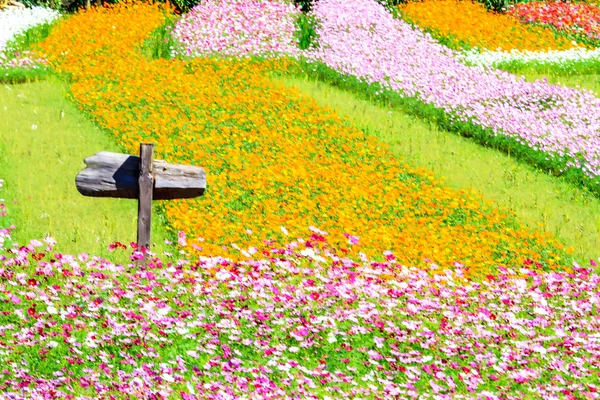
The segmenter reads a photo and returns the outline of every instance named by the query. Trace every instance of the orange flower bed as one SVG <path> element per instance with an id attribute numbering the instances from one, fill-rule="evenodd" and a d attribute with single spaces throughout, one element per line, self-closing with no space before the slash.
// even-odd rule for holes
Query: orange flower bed
<path id="1" fill-rule="evenodd" d="M 566 39 L 557 37 L 549 28 L 526 25 L 510 16 L 487 11 L 481 3 L 465 0 L 426 0 L 417 2 L 409 2 L 399 7 L 403 17 L 425 29 L 432 31 L 451 40 L 457 46 L 477 47 L 493 51 L 527 50 L 532 51 L 563 50 L 576 47 Z"/>
<path id="2" fill-rule="evenodd" d="M 291 61 L 281 60 L 268 62 L 206 59 L 153 61 L 145 58 L 136 50 L 153 29 L 163 22 L 163 11 L 158 5 L 121 4 L 109 9 L 98 9 L 78 14 L 63 22 L 41 46 L 55 69 L 72 77 L 72 97 L 103 127 L 107 129 L 131 152 L 136 153 L 141 141 L 156 142 L 157 157 L 171 162 L 201 165 L 207 170 L 208 186 L 205 196 L 197 199 L 166 202 L 164 206 L 169 223 L 174 230 L 187 232 L 187 247 L 198 254 L 244 258 L 238 248 L 252 253 L 265 239 L 286 243 L 298 237 L 306 237 L 309 225 L 328 232 L 328 241 L 343 246 L 348 253 L 381 256 L 384 250 L 392 250 L 400 263 L 425 267 L 432 263 L 451 267 L 455 261 L 467 265 L 471 274 L 487 273 L 499 264 L 521 265 L 527 259 L 543 262 L 546 268 L 567 265 L 566 253 L 552 236 L 521 227 L 512 214 L 484 201 L 477 193 L 449 189 L 429 171 L 411 167 L 393 157 L 381 143 L 354 128 L 330 109 L 318 106 L 311 98 L 271 80 L 266 73 L 276 68 L 284 69 Z M 319 240 L 320 234 L 315 233 L 312 240 Z"/>

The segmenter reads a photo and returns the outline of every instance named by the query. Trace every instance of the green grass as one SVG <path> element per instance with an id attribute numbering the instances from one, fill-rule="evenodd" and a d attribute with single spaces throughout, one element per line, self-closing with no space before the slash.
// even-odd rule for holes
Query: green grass
<path id="1" fill-rule="evenodd" d="M 42 239 L 48 234 L 58 240 L 57 251 L 74 254 L 84 251 L 95 255 L 108 256 L 107 245 L 115 241 L 126 243 L 136 240 L 137 224 L 137 202 L 133 200 L 83 197 L 75 188 L 75 175 L 85 167 L 83 159 L 100 151 L 123 152 L 110 137 L 92 124 L 66 97 L 67 89 L 57 80 L 52 78 L 44 81 L 26 83 L 19 85 L 0 85 L 0 162 L 0 178 L 6 180 L 0 196 L 5 199 L 9 213 L 8 217 L 0 218 L 0 226 L 16 225 L 12 240 L 22 244 L 32 239 Z M 157 252 L 162 250 L 166 234 L 160 214 L 154 212 L 152 239 L 158 244 L 152 249 Z"/>
<path id="2" fill-rule="evenodd" d="M 165 23 L 153 31 L 148 39 L 144 43 L 140 50 L 140 52 L 150 59 L 172 59 L 172 50 L 178 45 L 177 41 L 173 38 L 171 33 L 179 18 L 178 16 L 169 13 L 165 13 Z"/>
<path id="3" fill-rule="evenodd" d="M 436 126 L 401 112 L 397 109 L 382 106 L 312 78 L 284 77 L 280 81 L 289 86 L 294 86 L 317 100 L 319 104 L 328 106 L 349 117 L 352 124 L 388 144 L 391 152 L 412 164 L 430 169 L 439 177 L 444 177 L 449 186 L 459 189 L 470 187 L 483 194 L 487 199 L 496 201 L 499 205 L 512 209 L 521 221 L 529 225 L 554 234 L 566 245 L 574 248 L 574 256 L 578 262 L 589 265 L 589 259 L 600 257 L 600 199 L 583 189 L 579 189 L 559 178 L 551 176 L 494 149 L 483 147 L 469 139 L 440 129 Z"/>
<path id="4" fill-rule="evenodd" d="M 16 84 L 46 79 L 51 73 L 50 68 L 42 67 L 34 69 L 17 67 L 13 68 L 4 68 L 0 67 L 0 84 Z"/>
<path id="5" fill-rule="evenodd" d="M 586 89 L 592 91 L 598 96 L 600 96 L 600 74 L 580 75 L 574 75 L 563 76 L 555 74 L 551 71 L 544 72 L 528 71 L 523 71 L 517 75 L 523 75 L 527 81 L 534 81 L 538 79 L 546 78 L 549 84 L 556 84 L 569 87 Z"/>

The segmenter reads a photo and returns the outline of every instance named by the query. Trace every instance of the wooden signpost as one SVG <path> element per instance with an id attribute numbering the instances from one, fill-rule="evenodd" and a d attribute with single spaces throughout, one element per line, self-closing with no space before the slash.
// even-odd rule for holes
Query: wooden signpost
<path id="1" fill-rule="evenodd" d="M 204 193 L 206 186 L 206 175 L 203 168 L 194 166 L 170 164 L 160 160 L 153 160 L 153 154 L 154 144 L 140 144 L 140 157 L 130 155 L 106 152 L 100 152 L 83 160 L 87 167 L 76 176 L 76 188 L 82 195 L 96 197 L 109 197 L 138 199 L 138 222 L 137 241 L 138 247 L 150 248 L 151 218 L 151 206 L 153 200 L 165 200 L 183 198 L 192 198 L 200 196 Z"/>

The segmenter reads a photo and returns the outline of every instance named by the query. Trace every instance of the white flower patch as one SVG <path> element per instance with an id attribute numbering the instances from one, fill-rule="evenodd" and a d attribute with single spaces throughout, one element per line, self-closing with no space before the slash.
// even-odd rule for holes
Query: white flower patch
<path id="1" fill-rule="evenodd" d="M 47 23 L 52 21 L 59 17 L 60 13 L 57 11 L 42 7 L 31 7 L 33 8 L 2 10 L 0 10 L 0 40 L 0 53 L 1 53 L 9 41 L 17 35 L 32 27 L 43 23 Z"/>
<path id="2" fill-rule="evenodd" d="M 510 52 L 494 51 L 481 51 L 475 48 L 466 52 L 459 56 L 463 62 L 470 65 L 485 66 L 497 66 L 503 63 L 515 62 L 530 63 L 537 63 L 553 65 L 558 64 L 567 64 L 575 62 L 592 61 L 600 61 L 600 48 L 590 50 L 583 48 L 575 48 L 567 50 L 555 50 L 543 52 L 529 51 L 521 51 L 514 49 Z"/>

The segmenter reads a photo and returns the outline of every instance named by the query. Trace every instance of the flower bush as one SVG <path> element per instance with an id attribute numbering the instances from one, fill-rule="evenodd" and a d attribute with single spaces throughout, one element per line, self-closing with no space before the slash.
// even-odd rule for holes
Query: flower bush
<path id="1" fill-rule="evenodd" d="M 181 45 L 181 49 L 175 50 L 175 54 L 195 57 L 213 55 L 242 57 L 252 55 L 266 57 L 284 55 L 295 55 L 298 51 L 295 21 L 300 13 L 300 9 L 292 4 L 275 1 L 251 0 L 209 0 L 195 7 L 178 22 L 173 31 L 173 36 Z"/>
<path id="2" fill-rule="evenodd" d="M 132 152 L 137 152 L 140 141 L 151 141 L 157 144 L 157 157 L 173 162 L 204 166 L 209 176 L 206 196 L 193 200 L 167 202 L 164 207 L 169 223 L 175 230 L 189 232 L 184 244 L 196 254 L 239 258 L 245 253 L 260 257 L 258 250 L 267 241 L 286 243 L 291 238 L 305 236 L 310 225 L 329 233 L 331 243 L 351 255 L 381 256 L 381 248 L 393 251 L 402 263 L 429 268 L 430 262 L 451 267 L 456 260 L 468 266 L 467 275 L 481 275 L 501 264 L 520 265 L 527 257 L 547 268 L 568 265 L 568 257 L 553 237 L 519 226 L 512 214 L 487 203 L 470 191 L 455 191 L 445 186 L 428 171 L 411 167 L 392 157 L 382 144 L 353 128 L 329 109 L 320 107 L 311 99 L 272 81 L 268 76 L 275 67 L 285 68 L 286 59 L 268 61 L 207 59 L 151 61 L 134 49 L 163 21 L 164 15 L 158 6 L 122 4 L 112 8 L 94 10 L 65 20 L 41 46 L 56 69 L 72 77 L 71 89 L 75 100 Z M 95 40 L 81 40 L 84 31 Z"/>
<path id="3" fill-rule="evenodd" d="M 590 92 L 550 85 L 542 81 L 530 82 L 502 71 L 466 66 L 459 61 L 457 53 L 434 41 L 431 37 L 395 18 L 374 1 L 364 0 L 343 1 L 339 0 L 323 0 L 315 6 L 314 15 L 320 22 L 319 33 L 319 46 L 306 53 L 310 62 L 307 70 L 316 69 L 323 65 L 339 74 L 339 80 L 354 78 L 418 101 L 418 109 L 429 105 L 442 113 L 435 118 L 451 126 L 457 124 L 479 136 L 504 140 L 511 145 L 516 142 L 520 151 L 556 173 L 570 173 L 594 189 L 600 180 L 600 145 L 597 140 L 600 129 L 600 100 Z"/>
<path id="4" fill-rule="evenodd" d="M 576 46 L 566 39 L 557 37 L 549 28 L 528 26 L 509 16 L 497 13 L 488 12 L 482 4 L 474 1 L 450 0 L 427 0 L 423 1 L 412 1 L 399 6 L 402 16 L 422 28 L 431 31 L 436 34 L 448 38 L 448 42 L 456 48 L 464 47 L 485 49 L 493 51 L 509 51 L 513 50 L 526 51 L 566 50 Z"/>
<path id="5" fill-rule="evenodd" d="M 600 7 L 595 4 L 549 1 L 543 2 L 534 2 L 518 3 L 512 6 L 508 10 L 508 14 L 513 16 L 524 22 L 531 23 L 548 25 L 560 31 L 595 40 L 600 40 Z"/>

